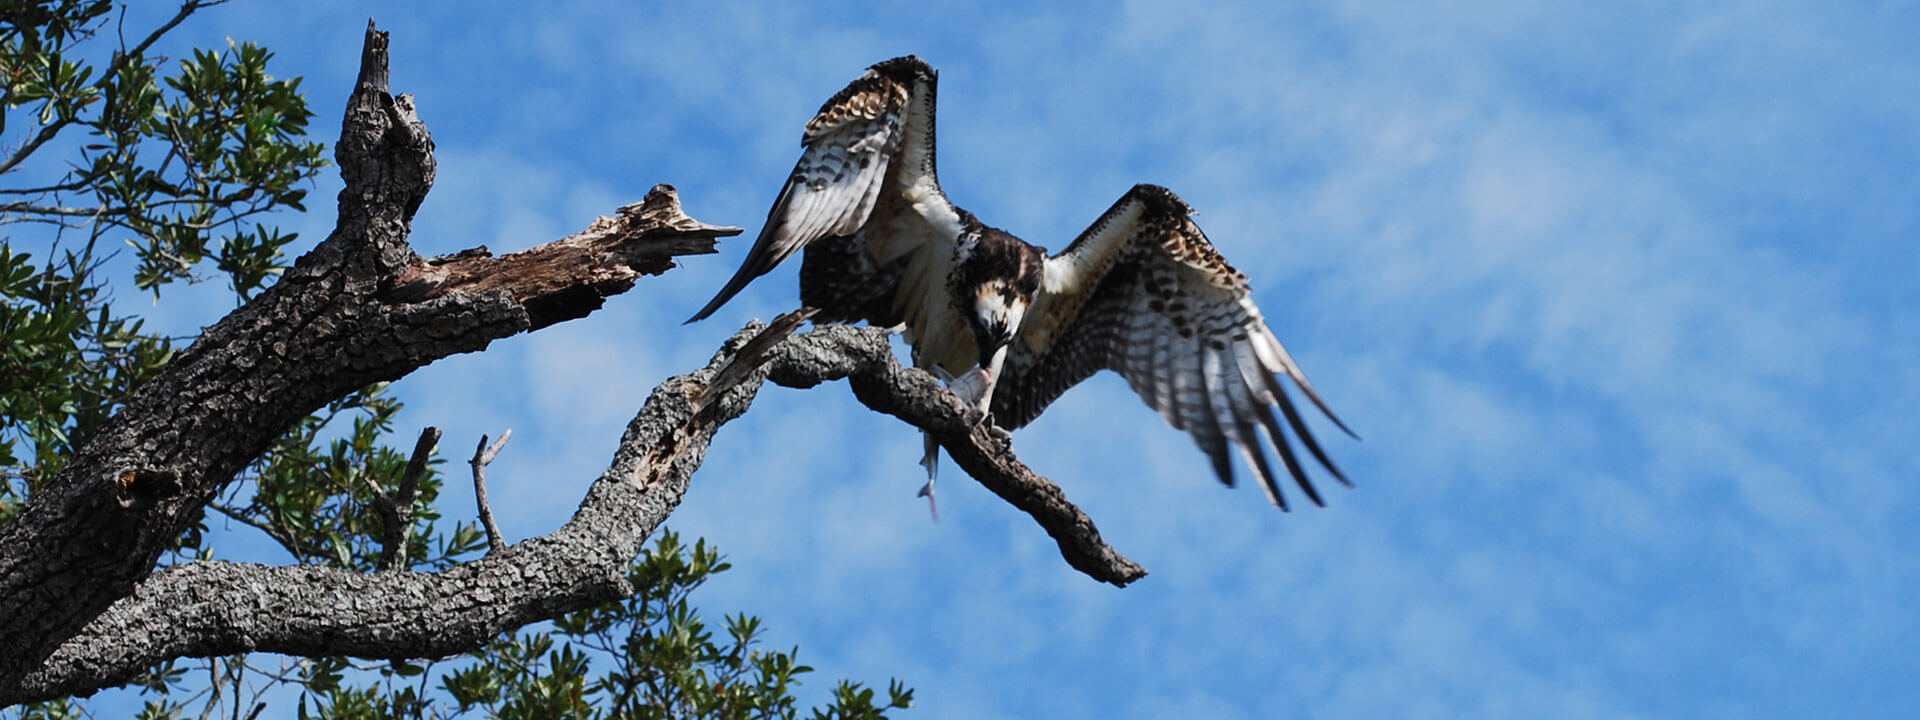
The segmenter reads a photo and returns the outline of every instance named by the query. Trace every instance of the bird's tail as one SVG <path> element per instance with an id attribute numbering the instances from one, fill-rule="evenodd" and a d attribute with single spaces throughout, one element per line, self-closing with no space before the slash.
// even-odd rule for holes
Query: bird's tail
<path id="1" fill-rule="evenodd" d="M 684 323 L 688 324 L 704 319 L 710 316 L 756 278 L 769 272 L 778 262 L 767 253 L 762 253 L 757 246 L 724 287 L 699 311 Z"/>

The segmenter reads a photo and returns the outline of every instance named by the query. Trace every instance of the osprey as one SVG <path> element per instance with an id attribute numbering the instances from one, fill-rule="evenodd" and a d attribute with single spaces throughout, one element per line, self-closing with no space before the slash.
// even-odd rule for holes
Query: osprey
<path id="1" fill-rule="evenodd" d="M 858 322 L 903 329 L 916 367 L 934 371 L 1002 428 L 1022 428 L 1067 389 L 1102 369 L 1113 369 L 1175 428 L 1189 431 L 1225 485 L 1234 485 L 1229 445 L 1256 470 L 1273 505 L 1288 508 L 1263 446 L 1269 441 L 1302 491 L 1317 505 L 1323 504 L 1272 410 L 1276 405 L 1307 451 L 1341 483 L 1351 485 L 1320 448 L 1276 376 L 1283 372 L 1341 430 L 1354 435 L 1330 410 L 1267 325 L 1250 295 L 1247 279 L 1224 260 L 1192 220 L 1193 209 L 1165 187 L 1134 186 L 1060 254 L 1052 256 L 953 205 L 939 186 L 935 161 L 936 71 L 918 57 L 882 61 L 827 101 L 804 129 L 802 155 L 771 208 L 765 225 L 739 270 L 713 299 L 687 322 L 705 319 L 753 280 L 804 248 L 800 279 L 802 303 L 817 309 L 814 322 Z M 937 448 L 929 436 L 926 459 L 930 502 Z"/>

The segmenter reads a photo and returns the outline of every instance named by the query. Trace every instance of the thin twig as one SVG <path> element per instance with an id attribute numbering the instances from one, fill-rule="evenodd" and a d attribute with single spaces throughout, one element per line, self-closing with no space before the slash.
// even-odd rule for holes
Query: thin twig
<path id="1" fill-rule="evenodd" d="M 75 223 L 54 219 L 50 217 L 32 216 L 0 217 L 0 225 L 4 225 L 30 222 L 39 224 L 54 225 L 63 229 L 77 229 L 84 226 L 88 223 Z"/>
<path id="2" fill-rule="evenodd" d="M 255 519 L 221 502 L 209 502 L 208 507 L 230 519 L 259 530 L 278 543 L 298 562 L 305 563 L 312 557 L 325 557 L 328 552 L 325 548 L 315 547 L 304 547 L 290 534 L 292 530 L 282 527 L 277 527 L 266 522 Z"/>
<path id="3" fill-rule="evenodd" d="M 178 25 L 194 12 L 202 8 L 220 4 L 226 1 L 204 2 L 191 0 L 184 3 L 173 17 L 157 28 L 134 48 L 117 53 L 99 77 L 90 87 L 96 90 L 104 89 L 132 58 L 144 58 L 145 51 L 163 35 Z M 0 162 L 0 174 L 12 169 L 36 151 L 74 121 L 62 120 L 47 125 L 30 140 L 12 153 L 4 162 Z"/>
<path id="4" fill-rule="evenodd" d="M 408 465 L 404 473 L 397 501 L 403 508 L 410 509 L 417 496 L 419 483 L 427 470 L 432 452 L 442 435 L 441 431 L 434 427 L 427 427 L 423 431 L 410 458 Z"/>
<path id="5" fill-rule="evenodd" d="M 87 186 L 93 178 L 83 178 L 60 184 L 34 188 L 23 188 L 19 189 L 7 188 L 0 188 L 0 195 L 37 195 L 77 190 Z"/>
<path id="6" fill-rule="evenodd" d="M 0 212 L 57 216 L 79 216 L 88 217 L 106 214 L 133 212 L 131 208 L 119 208 L 115 209 L 99 208 L 81 208 L 37 205 L 24 201 L 0 205 Z"/>
<path id="7" fill-rule="evenodd" d="M 493 461 L 508 441 L 513 431 L 509 428 L 495 441 L 489 446 L 487 436 L 483 435 L 476 447 L 475 455 L 470 461 L 474 483 L 474 490 L 479 518 L 487 535 L 490 552 L 498 552 L 507 548 L 491 511 L 486 489 L 484 471 L 485 467 Z"/>
<path id="8" fill-rule="evenodd" d="M 377 486 L 373 487 L 375 507 L 382 516 L 385 528 L 382 544 L 382 553 L 378 566 L 379 571 L 390 571 L 407 565 L 407 542 L 411 533 L 411 523 L 419 482 L 424 475 L 433 449 L 441 437 L 441 431 L 434 427 L 427 427 L 422 431 L 402 478 L 397 496 L 389 498 Z"/>

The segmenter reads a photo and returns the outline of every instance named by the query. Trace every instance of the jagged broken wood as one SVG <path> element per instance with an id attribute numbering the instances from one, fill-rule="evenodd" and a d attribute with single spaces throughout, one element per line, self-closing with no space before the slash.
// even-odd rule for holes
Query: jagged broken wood
<path id="1" fill-rule="evenodd" d="M 497 339 L 586 315 L 645 275 L 664 272 L 679 255 L 712 252 L 715 239 L 741 230 L 702 223 L 682 213 L 673 187 L 664 185 L 579 234 L 503 258 L 480 251 L 422 260 L 407 242 L 412 219 L 435 175 L 432 143 L 409 98 L 388 93 L 387 36 L 369 26 L 360 71 L 335 155 L 345 181 L 336 229 L 270 288 L 214 325 L 97 431 L 0 536 L 0 705 L 79 694 L 126 682 L 158 661 L 253 651 L 313 656 L 436 657 L 476 649 L 502 632 L 627 595 L 626 570 L 653 529 L 677 506 L 715 430 L 745 412 L 765 380 L 802 388 L 845 377 L 859 401 L 930 432 L 968 473 L 1043 525 L 1073 568 L 1121 586 L 1146 573 L 1103 543 L 1091 522 L 1053 484 L 1018 462 L 1006 441 L 928 374 L 898 366 L 882 330 L 830 326 L 787 339 L 799 318 L 737 333 L 705 368 L 661 383 L 629 425 L 611 463 L 567 524 L 547 535 L 504 547 L 492 529 L 488 555 L 438 572 L 359 572 L 321 567 L 195 562 L 154 572 L 157 559 L 250 462 L 305 415 L 368 384 L 395 379 L 448 355 L 481 350 Z"/>
<path id="2" fill-rule="evenodd" d="M 626 430 L 608 470 L 592 485 L 572 520 L 551 534 L 523 541 L 443 571 L 362 573 L 314 566 L 272 567 L 246 563 L 198 562 L 154 573 L 17 685 L 0 688 L 0 703 L 86 692 L 126 681 L 154 663 L 171 658 L 261 651 L 310 656 L 343 654 L 374 658 L 439 657 L 476 649 L 501 632 L 626 596 L 625 570 L 648 536 L 677 506 L 717 429 L 746 412 L 765 380 L 802 389 L 845 378 L 863 403 L 934 433 L 970 474 L 1037 520 L 1056 539 L 1067 562 L 1094 578 L 1122 586 L 1146 573 L 1103 543 L 1090 520 L 1067 502 L 1056 486 L 1019 463 L 1003 440 L 975 421 L 977 414 L 925 372 L 898 366 L 882 330 L 827 326 L 771 346 L 754 362 L 730 364 L 736 355 L 766 331 L 755 323 L 737 334 L 701 370 L 668 379 L 656 388 Z M 738 381 L 725 386 L 715 382 L 726 367 L 745 367 Z"/>
<path id="3" fill-rule="evenodd" d="M 712 252 L 715 239 L 741 230 L 697 222 L 683 213 L 671 186 L 656 186 L 645 200 L 552 247 L 493 259 L 478 253 L 440 262 L 421 259 L 407 242 L 413 216 L 435 176 L 431 142 L 407 98 L 388 91 L 387 36 L 370 27 L 335 157 L 344 179 L 335 230 L 268 289 L 206 330 L 153 381 L 136 391 L 0 533 L 0 705 L 51 696 L 32 679 L 69 671 L 49 665 L 55 652 L 104 620 L 101 614 L 153 579 L 156 561 L 247 464 L 305 415 L 368 384 L 396 379 L 447 355 L 483 350 L 494 340 L 587 314 L 646 274 L 664 272 L 679 255 Z"/>

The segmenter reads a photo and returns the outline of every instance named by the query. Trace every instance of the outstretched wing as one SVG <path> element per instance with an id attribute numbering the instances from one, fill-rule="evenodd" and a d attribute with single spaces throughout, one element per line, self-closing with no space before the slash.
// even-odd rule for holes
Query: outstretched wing
<path id="1" fill-rule="evenodd" d="M 1283 373 L 1343 431 L 1353 434 L 1327 407 L 1267 325 L 1251 297 L 1246 278 L 1223 259 L 1190 218 L 1191 207 L 1166 188 L 1142 184 L 1133 188 L 1061 254 L 1048 260 L 1042 290 L 1028 314 L 993 399 L 994 420 L 1010 429 L 1025 425 L 1068 388 L 1103 368 L 1119 371 L 1134 390 L 1175 428 L 1187 430 L 1210 459 L 1222 483 L 1234 484 L 1228 446 L 1235 446 L 1259 475 L 1272 503 L 1284 510 L 1287 506 L 1263 446 L 1272 444 L 1295 481 L 1313 502 L 1323 505 L 1273 410 L 1276 405 L 1299 441 L 1340 483 L 1350 484 L 1317 443 L 1275 374 Z"/>
<path id="2" fill-rule="evenodd" d="M 687 322 L 705 319 L 753 280 L 817 239 L 853 234 L 866 223 L 885 187 L 889 171 L 907 133 L 909 103 L 916 82 L 930 82 L 934 71 L 918 58 L 909 56 L 881 62 L 827 101 L 805 128 L 803 153 L 770 211 L 766 223 L 741 267 L 718 294 Z"/>

